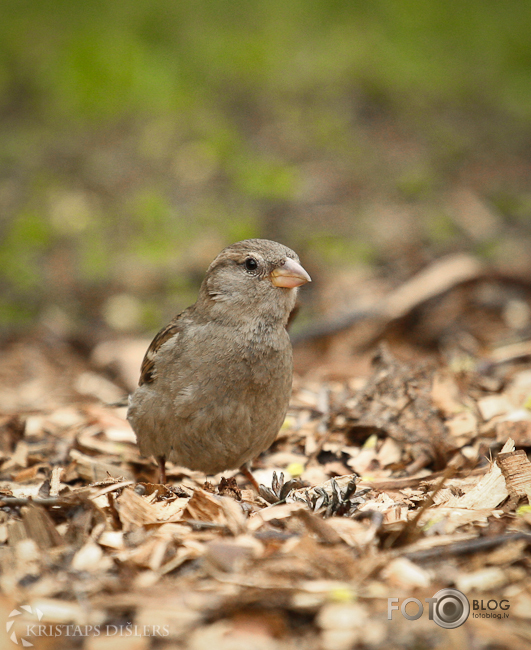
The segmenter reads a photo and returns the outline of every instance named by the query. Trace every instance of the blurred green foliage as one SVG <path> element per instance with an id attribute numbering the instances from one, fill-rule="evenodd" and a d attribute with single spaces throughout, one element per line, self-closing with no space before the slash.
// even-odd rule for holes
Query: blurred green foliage
<path id="1" fill-rule="evenodd" d="M 251 0 L 137 0 L 106 2 L 102 0 L 4 0 L 0 27 L 2 55 L 1 89 L 4 106 L 24 96 L 27 112 L 38 112 L 46 122 L 121 119 L 126 115 L 181 112 L 199 128 L 201 122 L 190 111 L 210 109 L 219 115 L 218 102 L 245 101 L 251 103 L 283 95 L 287 103 L 278 110 L 289 110 L 289 98 L 297 103 L 301 93 L 315 92 L 326 105 L 330 96 L 343 97 L 349 84 L 363 84 L 368 91 L 405 110 L 422 109 L 433 101 L 481 101 L 487 106 L 502 107 L 528 118 L 531 114 L 531 94 L 529 33 L 531 6 L 514 0 L 502 3 L 492 0 L 448 1 L 420 0 L 358 2 L 322 0 L 269 0 L 266 4 Z"/>
<path id="2" fill-rule="evenodd" d="M 439 203 L 445 191 L 475 164 L 496 166 L 496 156 L 528 165 L 531 140 L 531 5 L 520 0 L 419 1 L 277 0 L 3 0 L 0 23 L 0 283 L 0 325 L 7 327 L 45 312 L 49 304 L 59 305 L 73 322 L 100 320 L 106 300 L 118 290 L 138 296 L 146 310 L 138 326 L 154 327 L 166 311 L 187 303 L 208 260 L 226 242 L 250 236 L 276 236 L 325 262 L 375 262 L 387 251 L 365 226 L 371 201 L 428 206 L 415 236 L 444 250 L 456 244 L 461 232 Z M 509 223 L 528 223 L 531 190 L 515 171 L 476 183 L 478 190 Z M 484 240 L 478 248 L 492 253 L 493 246 Z"/>

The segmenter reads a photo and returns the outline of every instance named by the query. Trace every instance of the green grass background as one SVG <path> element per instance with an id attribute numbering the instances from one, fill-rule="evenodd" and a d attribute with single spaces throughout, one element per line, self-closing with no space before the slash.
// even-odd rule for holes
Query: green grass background
<path id="1" fill-rule="evenodd" d="M 191 302 L 207 262 L 228 242 L 251 236 L 278 238 L 297 249 L 315 269 L 365 264 L 393 270 L 395 261 L 411 255 L 423 261 L 452 250 L 467 249 L 500 263 L 524 259 L 531 240 L 531 5 L 520 0 L 415 1 L 277 0 L 2 0 L 0 14 L 0 331 L 7 334 L 44 323 L 59 329 L 111 327 L 134 330 L 155 328 L 167 314 Z M 482 235 L 470 235 L 453 209 L 452 194 L 466 189 L 494 217 L 495 227 Z"/>

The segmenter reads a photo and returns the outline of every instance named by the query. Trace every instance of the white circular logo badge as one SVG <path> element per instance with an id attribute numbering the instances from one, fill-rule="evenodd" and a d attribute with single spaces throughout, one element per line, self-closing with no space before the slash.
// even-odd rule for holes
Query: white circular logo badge
<path id="1" fill-rule="evenodd" d="M 22 615 L 22 610 L 32 615 L 36 616 L 39 621 L 42 620 L 43 612 L 36 607 L 34 611 L 29 605 L 23 605 L 18 609 L 14 609 L 9 615 L 6 625 L 6 632 L 9 634 L 12 629 L 16 619 L 16 617 Z M 17 645 L 21 645 L 23 647 L 33 647 L 33 644 L 24 637 L 17 637 L 16 633 L 13 629 L 9 637 L 12 642 Z"/>

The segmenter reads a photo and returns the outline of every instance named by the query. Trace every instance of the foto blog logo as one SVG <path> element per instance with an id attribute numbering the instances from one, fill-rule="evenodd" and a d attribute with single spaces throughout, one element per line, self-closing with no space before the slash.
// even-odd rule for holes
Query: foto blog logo
<path id="1" fill-rule="evenodd" d="M 33 644 L 24 637 L 17 637 L 16 631 L 12 629 L 15 623 L 17 617 L 23 614 L 22 610 L 33 616 L 36 616 L 39 622 L 43 616 L 43 612 L 36 607 L 34 611 L 29 605 L 21 605 L 19 609 L 13 609 L 8 618 L 6 625 L 6 631 L 11 641 L 17 645 L 22 645 L 22 647 L 33 647 Z"/>
<path id="2" fill-rule="evenodd" d="M 447 588 L 439 590 L 432 598 L 426 598 L 425 601 L 429 607 L 429 619 L 434 621 L 438 626 L 448 629 L 453 629 L 459 627 L 468 619 L 470 612 L 470 605 L 466 596 L 457 589 Z M 400 604 L 400 610 L 403 616 L 409 620 L 416 620 L 422 616 L 424 609 L 422 602 L 416 598 L 407 598 Z M 398 602 L 399 598 L 388 598 L 388 620 L 392 620 L 392 612 L 399 609 Z M 409 603 L 414 603 L 418 609 L 413 613 L 408 613 L 406 609 Z"/>

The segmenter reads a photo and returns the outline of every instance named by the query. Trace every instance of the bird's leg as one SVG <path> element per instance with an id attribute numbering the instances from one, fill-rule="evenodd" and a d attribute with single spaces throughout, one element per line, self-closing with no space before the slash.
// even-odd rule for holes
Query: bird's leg
<path id="1" fill-rule="evenodd" d="M 159 480 L 160 484 L 164 484 L 166 483 L 166 479 L 165 456 L 161 456 L 157 457 L 158 464 L 159 468 Z"/>
<path id="2" fill-rule="evenodd" d="M 245 463 L 240 469 L 240 471 L 249 481 L 253 486 L 257 492 L 259 495 L 260 493 L 259 489 L 259 485 L 258 483 L 249 469 Z"/>

